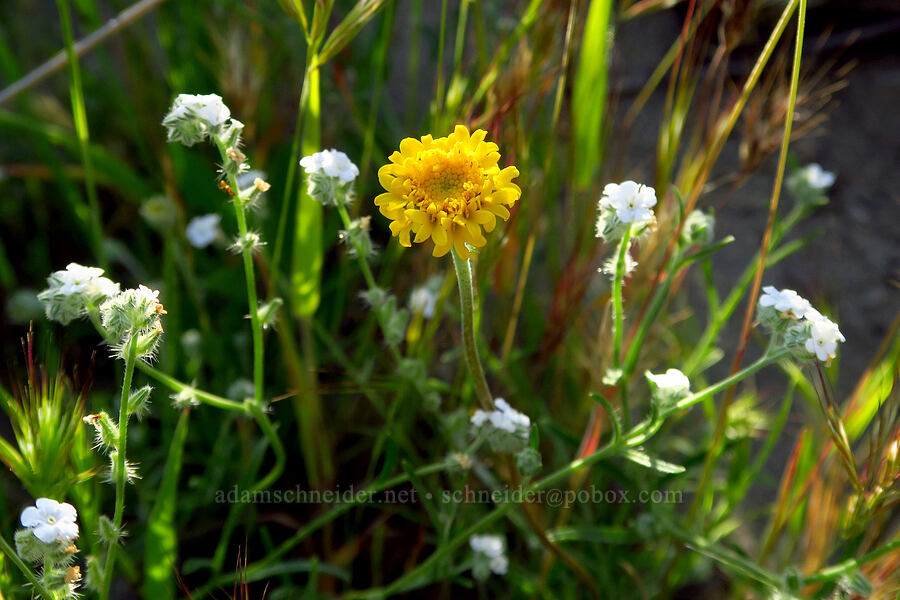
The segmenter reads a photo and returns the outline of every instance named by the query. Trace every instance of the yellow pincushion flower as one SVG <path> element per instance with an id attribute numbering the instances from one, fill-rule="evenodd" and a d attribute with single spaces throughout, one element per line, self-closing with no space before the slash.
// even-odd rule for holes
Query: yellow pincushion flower
<path id="1" fill-rule="evenodd" d="M 390 229 L 404 247 L 411 246 L 410 238 L 419 243 L 432 239 L 434 243 L 433 256 L 443 256 L 453 247 L 462 258 L 470 257 L 465 243 L 478 247 L 487 244 L 481 229 L 488 233 L 494 229 L 497 217 L 507 220 L 511 214 L 508 209 L 521 197 L 521 189 L 511 181 L 520 174 L 514 166 L 499 169 L 500 155 L 496 143 L 483 141 L 487 132 L 480 129 L 471 134 L 465 126 L 458 125 L 450 136 L 434 139 L 428 134 L 419 140 L 410 137 L 401 141 L 400 148 L 389 157 L 390 163 L 379 169 L 379 180 L 386 192 L 376 197 L 375 202 L 384 216 L 392 220 Z"/>

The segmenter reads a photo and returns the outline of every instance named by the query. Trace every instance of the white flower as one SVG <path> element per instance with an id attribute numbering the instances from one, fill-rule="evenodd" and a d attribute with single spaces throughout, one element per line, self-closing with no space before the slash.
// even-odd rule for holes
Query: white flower
<path id="1" fill-rule="evenodd" d="M 216 127 L 222 124 L 230 118 L 230 110 L 224 103 L 222 98 L 216 94 L 197 95 L 189 94 L 179 94 L 174 101 L 170 114 L 174 113 L 181 117 L 195 117 L 203 121 L 211 127 Z"/>
<path id="2" fill-rule="evenodd" d="M 300 164 L 305 170 L 306 174 L 312 174 L 317 172 L 321 172 L 330 177 L 337 178 L 344 182 L 351 182 L 359 175 L 359 169 L 349 158 L 345 153 L 334 149 L 326 150 L 304 157 L 300 160 Z"/>
<path id="3" fill-rule="evenodd" d="M 472 424 L 478 427 L 482 426 L 488 422 L 495 428 L 511 433 L 524 433 L 526 437 L 531 424 L 528 416 L 511 408 L 507 402 L 502 398 L 498 398 L 495 402 L 496 410 L 490 411 L 477 410 L 471 419 Z"/>
<path id="4" fill-rule="evenodd" d="M 653 214 L 650 209 L 657 204 L 655 189 L 629 180 L 619 184 L 607 184 L 603 191 L 603 196 L 599 203 L 600 209 L 614 209 L 617 217 L 622 223 L 638 223 L 652 220 Z"/>
<path id="5" fill-rule="evenodd" d="M 34 536 L 42 542 L 49 544 L 58 541 L 71 541 L 77 538 L 79 534 L 79 529 L 76 522 L 77 512 L 71 504 L 58 502 L 47 498 L 40 498 L 35 501 L 35 506 L 30 506 L 23 510 L 20 519 L 22 525 L 32 530 Z"/>
<path id="6" fill-rule="evenodd" d="M 835 356 L 838 341 L 843 343 L 845 339 L 841 333 L 837 325 L 826 317 L 819 315 L 819 317 L 811 319 L 810 337 L 806 342 L 805 347 L 808 352 L 815 354 L 818 359 L 822 361 L 826 361 Z"/>
<path id="7" fill-rule="evenodd" d="M 409 304 L 410 309 L 416 313 L 421 313 L 425 319 L 430 319 L 433 317 L 437 300 L 437 294 L 426 285 L 415 288 L 410 297 Z"/>
<path id="8" fill-rule="evenodd" d="M 504 575 L 507 573 L 508 565 L 508 560 L 505 555 L 501 555 L 491 559 L 489 565 L 491 570 L 496 574 L 500 575 Z"/>
<path id="9" fill-rule="evenodd" d="M 45 304 L 45 311 L 48 318 L 65 324 L 84 315 L 88 303 L 97 304 L 119 293 L 120 288 L 118 284 L 102 276 L 104 270 L 94 267 L 86 267 L 76 263 L 70 263 L 65 270 L 56 271 L 47 278 L 48 288 L 37 295 L 38 299 Z"/>
<path id="10" fill-rule="evenodd" d="M 204 140 L 212 133 L 225 129 L 225 123 L 230 119 L 230 110 L 223 102 L 221 97 L 215 94 L 200 95 L 180 94 L 175 99 L 169 111 L 164 118 L 162 124 L 167 128 L 168 140 L 182 143 L 189 146 Z M 228 130 L 239 133 L 242 126 L 238 121 L 232 120 Z"/>
<path id="11" fill-rule="evenodd" d="M 527 444 L 530 434 L 531 421 L 528 416 L 511 408 L 505 400 L 498 398 L 495 402 L 495 410 L 490 411 L 476 410 L 469 422 L 477 429 L 483 429 L 489 444 L 496 452 L 516 452 L 523 449 Z"/>
<path id="12" fill-rule="evenodd" d="M 689 391 L 690 386 L 690 382 L 686 375 L 678 369 L 670 368 L 663 374 L 656 374 L 648 373 L 647 378 L 653 382 L 660 391 L 670 391 L 685 392 Z"/>
<path id="13" fill-rule="evenodd" d="M 833 172 L 825 171 L 818 163 L 813 163 L 804 167 L 800 171 L 800 175 L 809 186 L 817 190 L 824 190 L 832 186 L 835 181 L 836 177 Z"/>
<path id="14" fill-rule="evenodd" d="M 767 286 L 763 288 L 763 294 L 759 300 L 760 307 L 772 307 L 780 313 L 784 313 L 797 319 L 808 318 L 810 314 L 818 314 L 808 301 L 800 296 L 796 291 L 789 289 L 779 290 L 772 286 Z"/>
<path id="15" fill-rule="evenodd" d="M 221 215 L 214 213 L 195 217 L 188 223 L 185 233 L 188 240 L 191 245 L 197 248 L 204 248 L 211 244 L 220 234 L 220 227 Z"/>
<path id="16" fill-rule="evenodd" d="M 469 538 L 470 546 L 475 554 L 476 562 L 480 564 L 486 575 L 488 569 L 494 573 L 500 575 L 506 574 L 508 567 L 508 560 L 505 554 L 505 541 L 500 535 L 474 535 Z M 486 562 L 487 569 L 483 569 Z"/>

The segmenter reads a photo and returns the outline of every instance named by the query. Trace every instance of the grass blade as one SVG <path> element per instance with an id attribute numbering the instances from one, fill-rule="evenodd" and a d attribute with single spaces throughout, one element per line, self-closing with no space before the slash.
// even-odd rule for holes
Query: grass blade
<path id="1" fill-rule="evenodd" d="M 608 33 L 612 4 L 611 0 L 592 0 L 589 7 L 579 62 L 574 82 L 574 90 L 572 104 L 574 141 L 575 145 L 574 179 L 577 184 L 588 187 L 598 164 L 603 161 L 601 140 L 605 114 L 608 72 Z"/>

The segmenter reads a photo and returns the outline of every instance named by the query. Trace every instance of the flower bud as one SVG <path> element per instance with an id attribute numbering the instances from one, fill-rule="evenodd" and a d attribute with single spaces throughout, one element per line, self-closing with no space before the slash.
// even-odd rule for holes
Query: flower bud
<path id="1" fill-rule="evenodd" d="M 192 387 L 188 386 L 169 397 L 173 400 L 173 405 L 177 410 L 198 406 L 200 401 L 196 394 L 196 390 Z"/>
<path id="2" fill-rule="evenodd" d="M 116 527 L 113 521 L 104 515 L 100 515 L 98 523 L 98 529 L 97 534 L 100 542 L 106 546 L 119 545 L 124 536 L 122 529 Z"/>
<path id="3" fill-rule="evenodd" d="M 351 256 L 362 256 L 364 259 L 374 253 L 375 248 L 370 236 L 370 225 L 371 217 L 367 216 L 351 221 L 348 229 L 339 231 L 339 240 L 342 242 L 349 242 L 349 252 Z"/>
<path id="4" fill-rule="evenodd" d="M 84 423 L 88 424 L 94 427 L 95 431 L 95 448 L 102 448 L 107 451 L 116 448 L 119 440 L 119 430 L 117 425 L 105 411 L 101 411 L 100 413 L 88 415 L 83 418 Z"/>
<path id="5" fill-rule="evenodd" d="M 677 402 L 690 395 L 690 381 L 679 369 L 669 369 L 663 374 L 654 374 L 648 371 L 644 374 L 650 383 L 653 395 L 653 399 L 657 404 L 662 412 L 678 403 Z"/>
<path id="6" fill-rule="evenodd" d="M 134 415 L 140 420 L 150 412 L 150 398 L 153 387 L 146 385 L 141 388 L 133 391 L 129 396 L 127 410 L 129 416 Z"/>
<path id="7" fill-rule="evenodd" d="M 252 253 L 258 251 L 264 243 L 261 240 L 261 236 L 255 232 L 247 232 L 247 233 L 236 238 L 234 242 L 229 248 L 230 251 L 236 254 L 242 254 L 248 252 Z"/>
<path id="8" fill-rule="evenodd" d="M 278 312 L 283 305 L 283 301 L 279 296 L 270 301 L 259 306 L 257 315 L 263 329 L 267 329 L 274 326 L 277 320 Z"/>
<path id="9" fill-rule="evenodd" d="M 515 459 L 518 470 L 525 476 L 532 476 L 538 473 L 542 467 L 542 457 L 538 450 L 531 448 L 526 448 L 515 454 Z"/>
<path id="10" fill-rule="evenodd" d="M 712 213 L 706 214 L 699 210 L 693 210 L 688 216 L 683 226 L 680 240 L 685 246 L 702 245 L 706 245 L 712 241 L 714 234 L 714 227 L 715 219 Z"/>
<path id="11" fill-rule="evenodd" d="M 165 233 L 171 230 L 174 226 L 177 220 L 177 208 L 175 204 L 167 195 L 160 194 L 146 199 L 141 205 L 139 212 L 143 219 L 152 227 L 161 233 Z"/>

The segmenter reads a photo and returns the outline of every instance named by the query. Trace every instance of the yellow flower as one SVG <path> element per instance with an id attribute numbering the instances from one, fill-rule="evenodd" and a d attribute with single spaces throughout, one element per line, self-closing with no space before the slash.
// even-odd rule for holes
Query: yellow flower
<path id="1" fill-rule="evenodd" d="M 494 228 L 498 217 L 508 221 L 509 209 L 521 197 L 521 189 L 511 181 L 520 174 L 514 165 L 500 170 L 498 146 L 492 142 L 485 142 L 486 131 L 480 129 L 471 134 L 465 126 L 457 125 L 454 132 L 446 137 L 434 139 L 429 134 L 418 140 L 409 137 L 401 141 L 400 148 L 389 157 L 390 163 L 379 169 L 379 180 L 386 192 L 376 197 L 375 202 L 384 216 L 392 220 L 390 229 L 404 247 L 411 247 L 411 233 L 418 244 L 432 238 L 434 245 L 433 256 L 443 256 L 453 247 L 462 258 L 470 257 L 465 243 L 478 247 L 487 244 L 481 228 L 490 233 Z"/>

